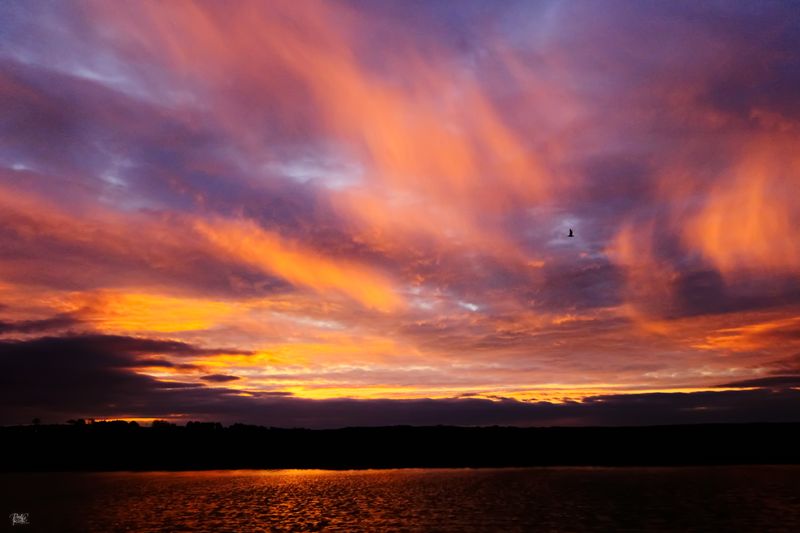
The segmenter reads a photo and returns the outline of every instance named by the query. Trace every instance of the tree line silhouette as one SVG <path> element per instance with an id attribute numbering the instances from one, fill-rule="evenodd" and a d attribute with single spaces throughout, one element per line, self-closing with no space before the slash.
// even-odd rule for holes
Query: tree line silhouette
<path id="1" fill-rule="evenodd" d="M 0 457 L 0 471 L 106 470 L 157 470 L 305 468 L 345 469 L 416 467 L 497 467 L 571 465 L 617 465 L 800 464 L 800 449 L 797 445 L 800 423 L 723 424 L 637 427 L 555 427 L 543 428 L 427 426 L 358 427 L 326 430 L 293 429 L 234 424 L 227 427 L 217 422 L 191 422 L 181 425 L 157 420 L 149 426 L 123 421 L 88 421 L 80 419 L 61 426 L 39 424 L 0 427 L 0 438 L 5 452 Z"/>

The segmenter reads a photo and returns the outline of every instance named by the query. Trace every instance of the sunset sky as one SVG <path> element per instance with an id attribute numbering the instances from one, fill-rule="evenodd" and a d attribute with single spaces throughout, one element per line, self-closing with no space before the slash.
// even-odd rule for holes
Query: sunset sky
<path id="1" fill-rule="evenodd" d="M 311 427 L 396 424 L 557 425 L 800 420 L 800 5 L 794 2 L 671 2 L 467 1 L 58 2 L 5 0 L 0 5 L 0 423 L 62 422 L 69 418 L 208 420 Z"/>

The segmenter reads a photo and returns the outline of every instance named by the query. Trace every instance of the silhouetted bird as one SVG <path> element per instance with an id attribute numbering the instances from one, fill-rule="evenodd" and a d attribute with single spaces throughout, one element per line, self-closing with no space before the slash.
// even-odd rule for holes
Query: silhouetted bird
<path id="1" fill-rule="evenodd" d="M 569 230 L 568 238 L 569 237 L 574 237 L 573 231 L 571 227 Z"/>

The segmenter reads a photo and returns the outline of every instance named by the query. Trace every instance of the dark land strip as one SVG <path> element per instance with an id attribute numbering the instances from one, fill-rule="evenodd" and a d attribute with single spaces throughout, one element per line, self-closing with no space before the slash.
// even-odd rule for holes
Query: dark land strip
<path id="1" fill-rule="evenodd" d="M 800 423 L 729 424 L 634 427 L 559 427 L 539 428 L 426 426 L 365 427 L 322 430 L 270 428 L 237 424 L 227 427 L 215 423 L 188 423 L 184 427 L 160 422 L 149 428 L 121 421 L 86 423 L 79 422 L 68 425 L 35 425 L 0 427 L 0 471 L 84 471 L 250 469 L 302 468 L 341 469 L 432 467 L 609 466 L 653 466 L 759 464 L 800 464 Z"/>

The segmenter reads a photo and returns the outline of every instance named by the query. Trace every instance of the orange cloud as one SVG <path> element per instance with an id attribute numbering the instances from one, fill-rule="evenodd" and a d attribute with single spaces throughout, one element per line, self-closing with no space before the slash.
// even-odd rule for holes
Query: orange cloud
<path id="1" fill-rule="evenodd" d="M 797 311 L 788 308 L 784 313 L 762 316 L 757 315 L 753 317 L 742 316 L 739 324 L 728 327 L 723 327 L 716 329 L 704 338 L 702 343 L 696 344 L 698 348 L 713 350 L 722 350 L 732 352 L 750 352 L 758 350 L 781 353 L 797 349 L 800 344 L 800 316 L 783 316 Z"/>
<path id="2" fill-rule="evenodd" d="M 800 165 L 800 145 L 794 136 L 776 135 L 762 138 L 745 145 L 743 156 L 726 176 L 722 176 L 706 196 L 704 206 L 683 227 L 683 237 L 690 246 L 700 252 L 724 273 L 730 274 L 740 271 L 768 270 L 777 271 L 797 271 L 800 267 L 800 241 L 793 237 L 800 225 Z"/>
<path id="3" fill-rule="evenodd" d="M 654 242 L 654 227 L 652 223 L 646 222 L 635 225 L 631 223 L 623 225 L 613 240 L 606 249 L 606 253 L 614 263 L 622 267 L 625 278 L 625 302 L 620 310 L 646 331 L 664 334 L 668 333 L 670 328 L 668 323 L 662 319 L 668 310 L 673 296 L 672 284 L 676 275 L 674 268 L 666 261 L 660 261 L 655 257 Z"/>
<path id="4" fill-rule="evenodd" d="M 300 245 L 286 240 L 275 233 L 263 229 L 251 221 L 220 220 L 210 222 L 200 221 L 195 222 L 195 229 L 206 237 L 220 252 L 237 261 L 252 265 L 267 273 L 278 276 L 296 285 L 307 287 L 319 292 L 340 292 L 371 308 L 381 311 L 391 311 L 400 307 L 403 301 L 386 277 L 369 268 L 350 261 L 330 259 Z"/>

